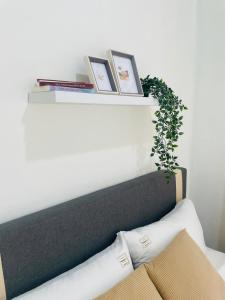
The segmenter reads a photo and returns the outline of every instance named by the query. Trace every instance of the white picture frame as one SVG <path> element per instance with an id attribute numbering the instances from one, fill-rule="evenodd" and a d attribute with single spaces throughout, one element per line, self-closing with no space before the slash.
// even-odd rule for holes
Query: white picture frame
<path id="1" fill-rule="evenodd" d="M 116 80 L 117 87 L 119 91 L 120 95 L 134 96 L 138 96 L 142 97 L 144 96 L 143 91 L 138 72 L 135 59 L 133 55 L 113 50 L 108 50 L 108 55 L 111 66 Z"/>
<path id="2" fill-rule="evenodd" d="M 91 83 L 93 83 L 96 89 L 97 93 L 106 94 L 119 94 L 118 90 L 112 70 L 109 61 L 106 59 L 95 57 L 90 56 L 86 56 L 84 59 L 87 65 L 89 78 Z"/>

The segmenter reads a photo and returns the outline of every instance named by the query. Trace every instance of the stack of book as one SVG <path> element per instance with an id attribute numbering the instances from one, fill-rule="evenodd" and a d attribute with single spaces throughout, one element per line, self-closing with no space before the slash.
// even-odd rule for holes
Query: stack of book
<path id="1" fill-rule="evenodd" d="M 32 92 L 39 92 L 58 91 L 67 91 L 71 92 L 88 93 L 94 93 L 96 92 L 93 84 L 85 82 L 64 81 L 58 80 L 38 79 L 37 79 L 37 82 L 32 90 Z"/>

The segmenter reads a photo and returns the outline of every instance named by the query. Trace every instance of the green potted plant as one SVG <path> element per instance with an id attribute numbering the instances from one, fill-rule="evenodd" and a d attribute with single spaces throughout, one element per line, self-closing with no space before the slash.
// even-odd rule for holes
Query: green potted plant
<path id="1" fill-rule="evenodd" d="M 149 74 L 146 78 L 141 79 L 144 95 L 146 98 L 150 95 L 158 101 L 159 105 L 159 109 L 155 113 L 156 118 L 152 121 L 155 125 L 156 133 L 153 138 L 154 142 L 151 153 L 151 156 L 158 156 L 159 161 L 155 163 L 158 170 L 165 169 L 166 179 L 168 183 L 175 172 L 179 165 L 176 158 L 179 158 L 175 155 L 175 151 L 178 146 L 179 137 L 184 134 L 181 130 L 183 117 L 182 112 L 187 109 L 187 108 L 179 97 L 175 95 L 172 89 L 168 87 L 164 81 L 156 77 L 151 78 Z"/>

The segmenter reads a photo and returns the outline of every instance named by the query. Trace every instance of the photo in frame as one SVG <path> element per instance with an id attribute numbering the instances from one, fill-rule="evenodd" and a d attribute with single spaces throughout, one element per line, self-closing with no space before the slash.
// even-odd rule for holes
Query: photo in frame
<path id="1" fill-rule="evenodd" d="M 137 68 L 135 59 L 133 55 L 128 54 L 117 51 L 111 50 L 109 50 L 108 53 L 109 58 L 115 77 L 119 92 L 122 95 L 127 95 L 132 96 L 130 95 L 139 96 L 143 96 L 143 92 Z"/>
<path id="2" fill-rule="evenodd" d="M 97 93 L 112 94 L 118 94 L 118 92 L 113 73 L 111 69 L 111 67 L 108 60 L 100 58 L 88 56 L 86 58 L 85 56 L 85 61 L 88 67 L 90 81 L 94 84 L 96 89 Z"/>

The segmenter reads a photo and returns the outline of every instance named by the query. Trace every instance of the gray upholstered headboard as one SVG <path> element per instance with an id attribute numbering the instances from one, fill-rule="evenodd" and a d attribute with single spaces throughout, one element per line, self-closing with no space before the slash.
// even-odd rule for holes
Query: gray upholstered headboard
<path id="1" fill-rule="evenodd" d="M 165 180 L 165 175 L 162 171 L 151 173 L 131 180 L 78 198 L 64 203 L 0 225 L 0 249 L 6 286 L 7 298 L 10 299 L 27 291 L 74 267 L 112 243 L 117 232 L 121 230 L 129 230 L 139 226 L 146 225 L 159 219 L 171 210 L 176 205 L 176 190 L 175 177 L 168 185 Z M 183 198 L 186 193 L 186 170 L 182 168 Z"/>

